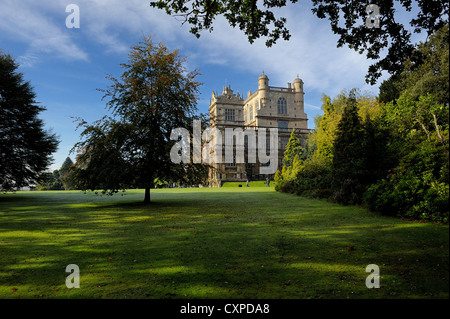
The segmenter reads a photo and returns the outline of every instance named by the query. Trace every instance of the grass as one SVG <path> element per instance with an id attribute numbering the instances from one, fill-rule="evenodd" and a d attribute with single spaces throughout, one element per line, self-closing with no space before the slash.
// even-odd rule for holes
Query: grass
<path id="1" fill-rule="evenodd" d="M 244 182 L 224 182 L 222 185 L 222 187 L 239 187 L 240 184 L 241 186 L 242 187 L 247 187 L 246 184 L 245 180 Z M 267 187 L 265 181 L 249 181 L 249 187 Z M 274 181 L 272 179 L 270 182 L 270 186 L 273 186 Z"/>
<path id="2" fill-rule="evenodd" d="M 344 207 L 319 200 L 315 200 L 274 192 L 273 188 L 259 187 L 225 188 L 165 189 L 152 190 L 152 205 L 142 205 L 143 190 L 133 190 L 112 197 L 76 192 L 22 192 L 0 195 L 0 298 L 285 298 L 449 298 L 449 226 L 415 222 L 379 216 L 357 207 Z M 80 289 L 68 289 L 65 284 L 66 275 L 65 269 L 68 264 L 77 264 L 80 269 Z M 364 283 L 368 274 L 364 270 L 368 264 L 377 264 L 380 268 L 380 289 L 368 289 Z"/>

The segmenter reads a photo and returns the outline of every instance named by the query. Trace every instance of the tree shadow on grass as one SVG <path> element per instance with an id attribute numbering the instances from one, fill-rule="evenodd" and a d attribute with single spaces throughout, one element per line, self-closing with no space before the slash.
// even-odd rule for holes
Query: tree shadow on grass
<path id="1" fill-rule="evenodd" d="M 1 276 L 0 283 L 7 290 L 0 290 L 0 297 L 43 297 L 47 298 L 80 296 L 87 298 L 235 298 L 379 298 L 448 296 L 448 228 L 401 221 L 356 213 L 350 209 L 317 201 L 301 202 L 302 198 L 272 195 L 283 203 L 273 202 L 270 208 L 265 194 L 259 199 L 256 192 L 250 195 L 256 197 L 249 203 L 227 192 L 228 197 L 215 193 L 214 197 L 195 192 L 169 196 L 157 196 L 151 205 L 130 201 L 105 202 L 71 203 L 72 198 L 50 202 L 38 197 L 31 201 L 17 201 L 0 215 Z M 380 264 L 383 289 L 370 290 L 365 287 L 365 266 L 373 263 Z M 73 262 L 80 267 L 82 289 L 76 291 L 65 288 L 65 267 Z M 15 293 L 11 286 L 19 288 Z M 20 207 L 25 204 L 32 208 Z"/>

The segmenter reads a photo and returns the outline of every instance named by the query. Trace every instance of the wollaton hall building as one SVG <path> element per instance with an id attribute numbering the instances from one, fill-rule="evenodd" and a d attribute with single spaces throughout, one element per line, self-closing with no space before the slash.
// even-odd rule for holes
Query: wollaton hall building
<path id="1" fill-rule="evenodd" d="M 304 110 L 304 98 L 303 81 L 298 77 L 291 83 L 287 83 L 287 87 L 277 87 L 269 86 L 269 78 L 263 72 L 258 79 L 258 89 L 254 92 L 249 91 L 245 100 L 239 93 L 234 94 L 230 86 L 223 87 L 223 92 L 219 95 L 213 91 L 209 107 L 210 121 L 211 128 L 216 128 L 221 131 L 222 139 L 222 145 L 225 145 L 225 128 L 231 128 L 254 129 L 256 133 L 261 128 L 278 128 L 278 168 L 281 169 L 283 155 L 291 133 L 293 129 L 300 140 L 305 139 L 309 131 L 307 127 L 307 116 Z M 263 180 L 267 177 L 272 178 L 274 174 L 261 176 L 259 168 L 260 162 L 253 163 L 225 163 L 224 157 L 221 163 L 211 163 L 209 178 L 212 185 L 216 186 L 227 181 Z M 222 150 L 222 157 L 226 153 Z M 211 159 L 215 157 L 212 153 Z"/>

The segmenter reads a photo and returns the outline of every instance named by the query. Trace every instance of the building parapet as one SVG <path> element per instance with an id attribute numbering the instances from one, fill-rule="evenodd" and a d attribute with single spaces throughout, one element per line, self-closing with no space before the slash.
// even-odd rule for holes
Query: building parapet
<path id="1" fill-rule="evenodd" d="M 270 86 L 269 89 L 269 90 L 274 91 L 282 92 L 293 93 L 295 92 L 294 89 L 291 88 L 277 87 Z"/>

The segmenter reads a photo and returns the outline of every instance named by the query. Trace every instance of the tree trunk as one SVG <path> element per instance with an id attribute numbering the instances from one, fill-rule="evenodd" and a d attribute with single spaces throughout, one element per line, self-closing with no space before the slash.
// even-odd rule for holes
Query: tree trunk
<path id="1" fill-rule="evenodd" d="M 441 142 L 444 147 L 444 151 L 447 158 L 447 159 L 449 158 L 449 154 L 448 149 L 445 148 L 446 141 L 445 141 L 440 132 L 439 126 L 437 122 L 437 118 L 435 114 L 433 112 L 432 115 L 433 116 L 436 129 L 437 134 Z"/>
<path id="2" fill-rule="evenodd" d="M 145 194 L 144 203 L 150 203 L 150 187 L 145 187 Z"/>

